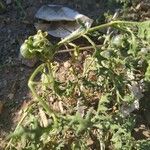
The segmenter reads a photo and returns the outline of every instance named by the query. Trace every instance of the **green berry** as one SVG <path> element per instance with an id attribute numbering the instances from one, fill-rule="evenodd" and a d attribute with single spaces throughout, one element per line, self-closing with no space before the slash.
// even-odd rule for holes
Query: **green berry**
<path id="1" fill-rule="evenodd" d="M 31 53 L 29 49 L 29 47 L 27 43 L 23 43 L 20 49 L 20 52 L 23 57 L 27 59 L 32 59 L 36 57 L 36 56 L 35 52 Z"/>

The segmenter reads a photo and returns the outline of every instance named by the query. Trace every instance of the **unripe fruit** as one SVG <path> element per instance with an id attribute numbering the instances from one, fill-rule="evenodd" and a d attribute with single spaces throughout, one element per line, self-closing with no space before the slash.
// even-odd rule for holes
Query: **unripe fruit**
<path id="1" fill-rule="evenodd" d="M 27 43 L 23 43 L 20 49 L 20 52 L 23 57 L 27 59 L 31 59 L 36 57 L 36 56 L 35 52 L 31 53 L 29 50 L 28 44 Z"/>

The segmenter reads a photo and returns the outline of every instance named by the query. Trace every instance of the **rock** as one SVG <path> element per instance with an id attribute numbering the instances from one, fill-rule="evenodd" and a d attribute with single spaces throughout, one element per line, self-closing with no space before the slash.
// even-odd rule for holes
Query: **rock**
<path id="1" fill-rule="evenodd" d="M 8 5 L 12 3 L 12 1 L 10 0 L 6 0 L 6 4 Z"/>
<path id="2" fill-rule="evenodd" d="M 81 14 L 78 12 L 67 7 L 64 7 L 60 5 L 43 5 L 37 12 L 35 15 L 35 19 L 36 18 L 42 21 L 42 22 L 35 23 L 35 26 L 37 30 L 47 31 L 48 33 L 49 34 L 55 37 L 64 38 L 74 33 L 74 34 L 82 31 L 81 28 L 82 30 L 81 21 L 85 26 L 86 28 L 90 28 L 93 22 L 93 20 L 82 14 Z"/>

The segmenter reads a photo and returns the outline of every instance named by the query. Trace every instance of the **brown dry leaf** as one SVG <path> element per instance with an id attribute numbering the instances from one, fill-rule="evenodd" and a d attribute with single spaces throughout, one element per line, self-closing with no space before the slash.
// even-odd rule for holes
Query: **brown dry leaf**
<path id="1" fill-rule="evenodd" d="M 52 108 L 53 106 L 53 110 L 57 111 L 55 112 L 60 112 L 59 104 L 57 100 L 55 103 L 54 101 Z"/>
<path id="2" fill-rule="evenodd" d="M 91 138 L 87 140 L 87 145 L 89 146 L 93 145 L 94 142 Z"/>
<path id="3" fill-rule="evenodd" d="M 150 132 L 148 131 L 144 131 L 142 132 L 145 137 L 150 138 Z"/>
<path id="4" fill-rule="evenodd" d="M 64 114 L 64 110 L 62 105 L 62 101 L 59 101 L 58 104 L 59 104 L 59 108 L 62 114 L 63 112 Z"/>
<path id="5" fill-rule="evenodd" d="M 67 67 L 67 69 L 71 67 L 71 65 L 69 61 L 65 61 L 67 62 L 63 62 L 65 63 L 63 64 L 66 69 Z"/>
<path id="6" fill-rule="evenodd" d="M 40 108 L 39 109 L 39 113 L 42 123 L 43 127 L 47 127 L 48 125 L 48 120 L 44 111 Z"/>

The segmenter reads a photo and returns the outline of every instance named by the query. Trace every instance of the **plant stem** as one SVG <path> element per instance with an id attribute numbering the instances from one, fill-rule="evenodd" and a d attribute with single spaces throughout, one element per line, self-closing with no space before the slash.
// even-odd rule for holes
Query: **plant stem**
<path id="1" fill-rule="evenodd" d="M 126 24 L 130 25 L 128 24 L 132 25 L 139 24 L 139 22 L 125 21 L 113 21 L 111 22 L 97 26 L 94 27 L 89 29 L 87 32 L 88 33 L 92 32 L 106 28 L 111 26 L 118 29 L 119 28 L 115 26 L 121 24 Z"/>
<path id="2" fill-rule="evenodd" d="M 84 35 L 88 33 L 95 32 L 93 31 L 101 30 L 108 27 L 113 27 L 120 30 L 123 30 L 118 27 L 119 23 L 120 25 L 124 24 L 128 25 L 126 24 L 131 25 L 136 25 L 140 23 L 138 22 L 126 21 L 122 21 L 118 20 L 120 21 L 113 21 L 108 23 L 93 27 L 93 28 L 88 29 L 84 29 L 80 31 L 75 32 L 73 33 L 69 36 L 60 41 L 56 46 L 58 48 L 66 43 L 67 43 L 79 38 Z"/>
<path id="3" fill-rule="evenodd" d="M 97 49 L 96 44 L 86 35 L 82 35 L 93 47 L 95 50 Z"/>
<path id="4" fill-rule="evenodd" d="M 59 53 L 72 52 L 74 51 L 74 48 L 70 48 L 72 49 L 69 49 L 65 50 L 67 49 L 60 50 L 55 54 Z M 86 50 L 93 49 L 93 46 L 86 46 L 84 47 L 79 47 L 79 50 L 83 51 Z M 96 45 L 97 49 L 98 48 L 102 47 L 102 45 Z"/>
<path id="5" fill-rule="evenodd" d="M 33 105 L 32 106 L 32 102 L 31 105 L 27 105 L 26 110 L 25 108 L 24 113 L 22 117 L 18 123 L 14 131 L 15 132 L 16 132 L 18 128 L 22 123 L 26 117 L 29 113 Z M 8 149 L 12 141 L 12 137 L 5 148 L 5 150 L 7 150 L 7 147 Z"/>
<path id="6" fill-rule="evenodd" d="M 28 85 L 31 91 L 34 96 L 46 111 L 48 114 L 50 116 L 55 117 L 53 115 L 54 113 L 43 99 L 39 96 L 38 95 L 35 90 L 34 87 L 34 83 L 36 82 L 33 82 L 34 78 L 36 77 L 38 73 L 42 71 L 45 65 L 46 64 L 42 64 L 38 67 L 37 68 L 32 74 L 28 82 Z M 54 119 L 56 118 L 52 118 Z"/>

